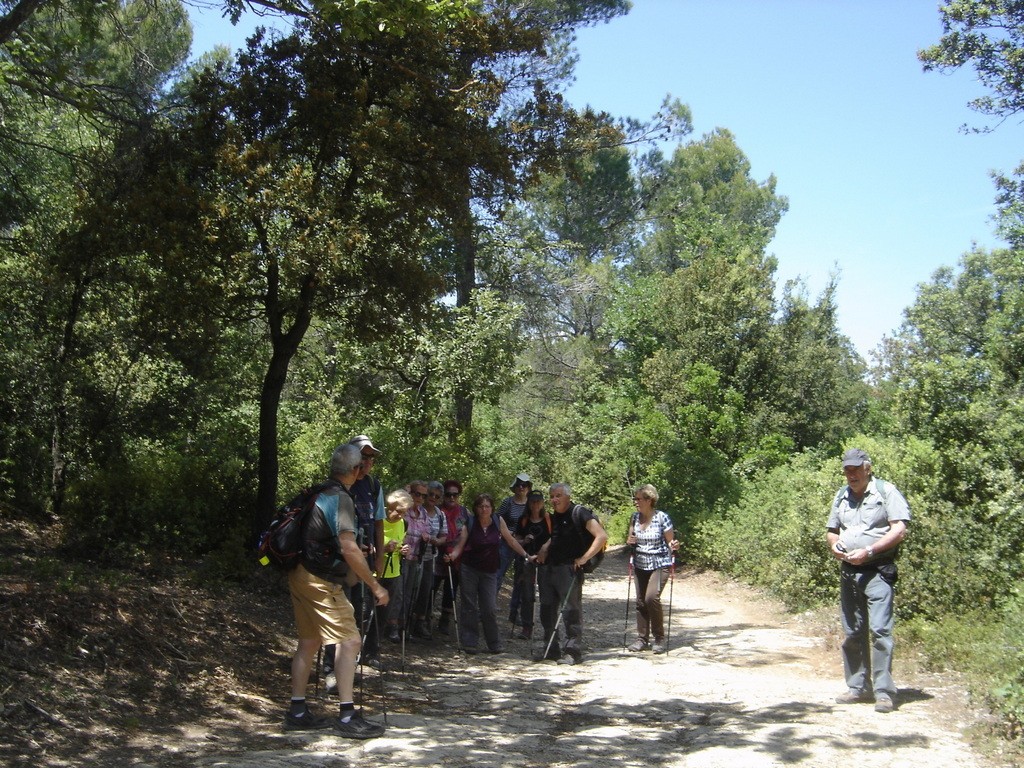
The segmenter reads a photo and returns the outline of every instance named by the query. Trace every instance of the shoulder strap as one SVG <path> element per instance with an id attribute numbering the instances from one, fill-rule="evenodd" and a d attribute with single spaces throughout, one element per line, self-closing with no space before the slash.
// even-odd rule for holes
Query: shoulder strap
<path id="1" fill-rule="evenodd" d="M 888 507 L 886 491 L 886 483 L 880 477 L 875 477 L 874 479 L 876 491 L 878 492 L 882 500 L 883 511 L 885 511 L 888 520 Z"/>
<path id="2" fill-rule="evenodd" d="M 587 529 L 585 524 L 581 522 L 582 513 L 581 515 L 582 504 L 574 504 L 572 511 L 572 516 L 573 524 L 581 535 L 589 535 L 589 531 Z"/>
<path id="3" fill-rule="evenodd" d="M 832 507 L 835 507 L 843 496 L 849 490 L 849 486 L 845 485 L 838 490 L 833 498 Z"/>

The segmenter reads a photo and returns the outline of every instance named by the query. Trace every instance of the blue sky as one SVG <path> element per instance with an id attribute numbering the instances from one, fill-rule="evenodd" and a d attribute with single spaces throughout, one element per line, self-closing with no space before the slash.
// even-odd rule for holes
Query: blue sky
<path id="1" fill-rule="evenodd" d="M 983 93 L 970 70 L 950 75 L 922 72 L 915 51 L 937 41 L 941 33 L 937 0 L 635 0 L 629 15 L 578 33 L 576 82 L 566 90 L 570 100 L 623 116 L 650 118 L 668 93 L 691 106 L 695 139 L 719 126 L 730 130 L 750 161 L 759 182 L 773 173 L 790 206 L 769 249 L 779 261 L 778 281 L 802 277 L 815 299 L 833 271 L 839 273 L 839 326 L 865 357 L 901 323 L 903 310 L 914 301 L 916 285 L 927 281 L 938 266 L 953 265 L 971 246 L 998 247 L 991 222 L 995 192 L 989 171 L 1011 171 L 1024 157 L 1024 127 L 1012 121 L 985 135 L 961 133 L 962 124 L 985 125 L 985 121 L 966 107 L 967 101 Z M 251 18 L 235 29 L 215 11 L 195 17 L 194 53 L 218 43 L 237 48 L 255 22 Z"/>

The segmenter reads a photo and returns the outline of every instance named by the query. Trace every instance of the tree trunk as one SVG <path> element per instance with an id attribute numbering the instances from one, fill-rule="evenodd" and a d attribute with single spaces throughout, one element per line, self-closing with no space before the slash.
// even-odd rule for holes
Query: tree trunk
<path id="1" fill-rule="evenodd" d="M 65 439 L 68 417 L 68 396 L 67 365 L 74 348 L 77 324 L 84 298 L 87 279 L 76 275 L 73 286 L 62 336 L 54 355 L 52 382 L 52 407 L 53 421 L 51 437 L 51 480 L 49 513 L 54 520 L 58 520 L 61 515 L 65 498 L 67 477 L 67 462 L 65 452 Z"/>
<path id="2" fill-rule="evenodd" d="M 476 274 L 475 269 L 477 250 L 477 244 L 468 173 L 463 198 L 460 202 L 460 210 L 453 227 L 454 245 L 456 260 L 456 307 L 468 306 L 471 302 L 473 290 L 476 286 Z M 472 423 L 474 397 L 470 388 L 464 387 L 454 395 L 455 420 L 453 426 L 453 434 L 463 433 L 469 429 Z"/>
<path id="3" fill-rule="evenodd" d="M 255 508 L 252 523 L 252 532 L 255 538 L 266 528 L 273 516 L 276 506 L 278 471 L 277 429 L 278 423 L 278 411 L 290 364 L 300 345 L 311 323 L 318 282 L 316 272 L 306 274 L 299 291 L 294 321 L 287 331 L 283 330 L 285 316 L 279 300 L 279 272 L 276 260 L 272 259 L 268 271 L 268 288 L 266 302 L 266 312 L 272 347 L 272 353 L 261 391 L 258 444 L 257 489 Z"/>
<path id="4" fill-rule="evenodd" d="M 260 407 L 259 414 L 256 513 L 253 523 L 253 533 L 257 536 L 268 526 L 276 508 L 277 484 L 279 466 L 277 446 L 278 411 L 287 377 L 288 367 L 297 347 L 290 349 L 276 343 L 264 378 L 260 396 Z"/>
<path id="5" fill-rule="evenodd" d="M 29 18 L 44 4 L 46 0 L 21 0 L 6 15 L 0 18 L 0 45 L 6 43 Z"/>

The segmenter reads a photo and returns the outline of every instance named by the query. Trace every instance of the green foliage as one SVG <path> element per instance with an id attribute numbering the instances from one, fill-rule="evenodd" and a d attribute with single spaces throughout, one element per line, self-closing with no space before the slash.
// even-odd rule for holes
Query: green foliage
<path id="1" fill-rule="evenodd" d="M 992 611 L 988 606 L 961 605 L 959 610 L 943 616 L 939 622 L 916 617 L 898 626 L 900 639 L 911 643 L 919 650 L 926 666 L 938 671 L 956 670 L 964 675 L 975 698 L 986 705 L 999 716 L 1003 735 L 1010 740 L 1019 740 L 1024 734 L 1024 608 L 1019 594 L 1015 594 L 1013 600 L 999 611 Z"/>
<path id="2" fill-rule="evenodd" d="M 782 599 L 793 609 L 804 609 L 838 597 L 837 567 L 825 544 L 824 534 L 829 504 L 836 490 L 835 460 L 829 461 L 811 451 L 794 455 L 789 462 L 743 483 L 738 501 L 722 502 L 714 513 L 702 520 L 694 533 L 693 556 L 700 561 L 723 569 L 747 581 L 766 588 Z"/>
<path id="3" fill-rule="evenodd" d="M 1024 58 L 1020 55 L 1024 40 L 1024 5 L 1018 2 L 1003 0 L 948 0 L 939 8 L 943 26 L 943 34 L 939 43 L 919 51 L 918 56 L 927 71 L 933 70 L 947 72 L 972 63 L 979 80 L 991 93 L 970 101 L 970 106 L 982 114 L 994 117 L 1004 117 L 1018 113 L 1024 106 Z"/>
<path id="4" fill-rule="evenodd" d="M 236 536 L 242 516 L 238 512 L 252 502 L 251 478 L 238 463 L 208 444 L 188 450 L 180 446 L 174 451 L 160 444 L 139 444 L 119 461 L 73 482 L 69 489 L 66 513 L 67 544 L 71 552 L 89 559 L 110 562 L 145 562 L 165 552 L 187 560 L 224 546 L 225 542 Z"/>

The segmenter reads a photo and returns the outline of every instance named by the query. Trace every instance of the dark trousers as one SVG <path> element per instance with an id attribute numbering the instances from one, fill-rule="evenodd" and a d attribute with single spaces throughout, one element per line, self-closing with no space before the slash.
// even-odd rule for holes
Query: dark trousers
<path id="1" fill-rule="evenodd" d="M 582 655 L 583 648 L 582 637 L 583 618 L 582 605 L 582 589 L 585 576 L 581 571 L 574 572 L 572 563 L 563 565 L 545 565 L 540 570 L 540 611 L 545 643 L 549 642 L 558 624 L 559 609 L 564 604 L 561 613 L 561 625 L 564 629 L 566 638 L 560 651 L 576 656 Z M 560 639 L 557 635 L 551 649 L 559 647 Z"/>

